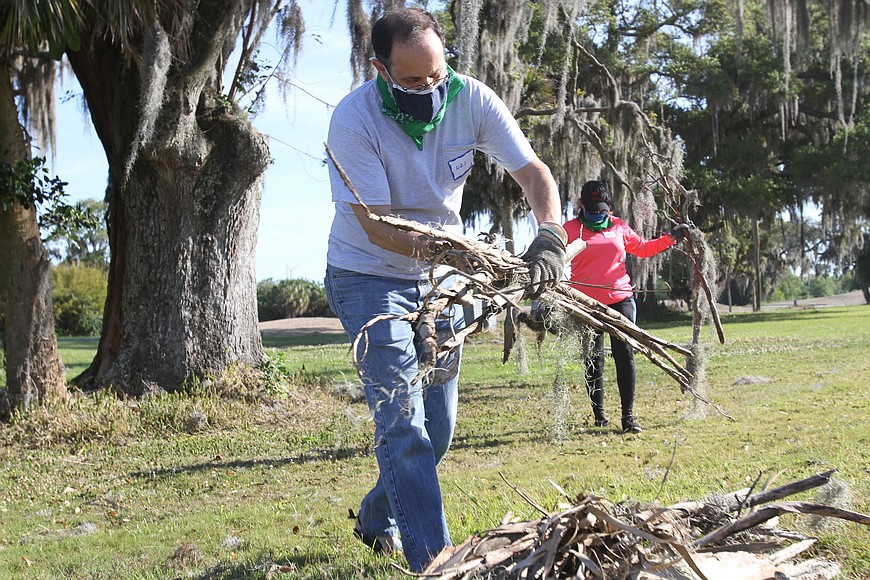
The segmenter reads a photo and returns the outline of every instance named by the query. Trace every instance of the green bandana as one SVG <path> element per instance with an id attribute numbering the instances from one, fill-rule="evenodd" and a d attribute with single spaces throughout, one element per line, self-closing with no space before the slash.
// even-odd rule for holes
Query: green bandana
<path id="1" fill-rule="evenodd" d="M 406 134 L 413 140 L 419 150 L 423 151 L 422 136 L 440 124 L 443 119 L 447 106 L 465 86 L 465 81 L 456 74 L 451 67 L 447 64 L 448 78 L 448 91 L 447 96 L 438 112 L 432 121 L 426 122 L 415 118 L 401 111 L 398 107 L 390 89 L 384 80 L 378 74 L 377 85 L 382 97 L 382 106 L 381 110 L 383 114 L 395 120 Z"/>
<path id="2" fill-rule="evenodd" d="M 594 223 L 588 221 L 581 215 L 577 217 L 583 225 L 587 228 L 594 232 L 598 232 L 608 228 L 612 226 L 612 220 L 609 214 L 602 222 Z"/>

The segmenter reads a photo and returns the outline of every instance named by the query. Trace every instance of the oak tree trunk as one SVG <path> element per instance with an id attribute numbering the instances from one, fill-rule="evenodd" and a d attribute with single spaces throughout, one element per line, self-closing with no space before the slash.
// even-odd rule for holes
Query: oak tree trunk
<path id="1" fill-rule="evenodd" d="M 6 388 L 4 401 L 0 390 L 0 416 L 7 416 L 10 411 L 23 410 L 46 400 L 63 397 L 67 394 L 64 368 L 59 358 L 53 317 L 50 262 L 40 236 L 36 213 L 33 205 L 27 207 L 16 201 L 11 201 L 11 191 L 0 191 L 0 198 L 7 203 L 0 203 L 0 311 L 3 323 L 3 344 L 5 352 Z M 12 165 L 17 162 L 29 159 L 29 150 L 19 123 L 8 63 L 0 58 L 0 163 Z"/>
<path id="2" fill-rule="evenodd" d="M 126 61 L 99 33 L 89 35 L 79 52 L 68 55 L 86 96 L 94 123 L 108 158 L 107 223 L 111 252 L 108 294 L 101 337 L 95 361 L 77 381 L 88 388 L 108 385 L 133 395 L 155 389 L 177 390 L 193 377 L 217 376 L 233 364 L 252 366 L 263 362 L 263 348 L 257 325 L 256 281 L 254 263 L 262 178 L 269 161 L 268 145 L 240 110 L 221 98 L 219 72 L 242 22 L 243 2 L 195 2 L 198 12 L 190 22 L 187 59 L 172 59 L 153 136 L 146 140 L 127 179 L 124 174 L 139 119 L 140 69 Z"/>

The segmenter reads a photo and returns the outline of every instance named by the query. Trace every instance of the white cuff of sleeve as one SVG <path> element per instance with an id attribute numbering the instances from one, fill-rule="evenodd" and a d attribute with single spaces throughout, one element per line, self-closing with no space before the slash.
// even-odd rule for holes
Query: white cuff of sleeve
<path id="1" fill-rule="evenodd" d="M 555 222 L 545 221 L 538 225 L 540 232 L 547 232 L 554 235 L 563 245 L 567 245 L 567 233 L 561 225 Z"/>

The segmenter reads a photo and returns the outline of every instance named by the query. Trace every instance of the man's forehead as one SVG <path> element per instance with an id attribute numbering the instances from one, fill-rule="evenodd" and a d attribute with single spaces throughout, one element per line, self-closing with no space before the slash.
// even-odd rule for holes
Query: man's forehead
<path id="1" fill-rule="evenodd" d="M 394 50 L 390 63 L 390 69 L 394 74 L 424 76 L 429 76 L 433 73 L 445 72 L 446 68 L 446 60 L 442 52 L 422 51 L 403 52 Z"/>

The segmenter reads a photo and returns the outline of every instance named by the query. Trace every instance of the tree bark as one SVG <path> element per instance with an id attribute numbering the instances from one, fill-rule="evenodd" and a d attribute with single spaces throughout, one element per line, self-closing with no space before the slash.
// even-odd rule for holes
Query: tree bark
<path id="1" fill-rule="evenodd" d="M 63 397 L 67 394 L 64 368 L 59 357 L 55 332 L 52 302 L 50 261 L 41 239 L 34 205 L 26 207 L 17 201 L 10 201 L 11 191 L 0 191 L 0 225 L 0 312 L 4 325 L 3 339 L 5 352 L 6 388 L 4 401 L 0 390 L 0 416 L 7 416 L 10 411 L 22 410 L 55 397 Z M 0 57 L 0 163 L 11 164 L 29 159 L 29 150 L 18 120 L 8 62 Z"/>
<path id="2" fill-rule="evenodd" d="M 187 56 L 173 55 L 153 136 L 145 141 L 126 180 L 125 168 L 139 123 L 141 71 L 98 33 L 88 35 L 81 50 L 68 56 L 83 89 L 97 130 L 108 157 L 107 224 L 111 250 L 108 294 L 98 352 L 92 366 L 75 381 L 91 389 L 109 384 L 134 396 L 158 388 L 173 391 L 182 388 L 189 379 L 216 376 L 234 364 L 252 366 L 261 363 L 264 353 L 257 325 L 256 282 L 254 263 L 262 178 L 269 161 L 268 145 L 239 109 L 221 98 L 219 71 L 240 29 L 244 12 L 243 2 L 199 1 L 183 32 Z"/>
<path id="3" fill-rule="evenodd" d="M 757 312 L 761 310 L 761 299 L 762 301 L 761 290 L 762 286 L 761 281 L 761 268 L 759 222 L 759 218 L 757 215 L 752 217 L 752 231 L 754 250 L 754 263 L 753 306 L 753 311 Z"/>

